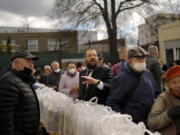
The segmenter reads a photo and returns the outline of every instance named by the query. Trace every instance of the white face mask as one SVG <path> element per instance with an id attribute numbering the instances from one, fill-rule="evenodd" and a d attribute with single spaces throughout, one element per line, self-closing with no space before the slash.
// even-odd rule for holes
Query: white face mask
<path id="1" fill-rule="evenodd" d="M 55 69 L 54 72 L 58 73 L 59 71 L 60 73 L 60 69 Z"/>
<path id="2" fill-rule="evenodd" d="M 71 73 L 71 74 L 75 74 L 76 70 L 75 68 L 72 68 L 67 71 Z"/>
<path id="3" fill-rule="evenodd" d="M 143 63 L 137 62 L 136 64 L 135 62 L 133 68 L 137 71 L 141 72 L 145 70 L 146 68 L 146 63 L 144 61 Z"/>

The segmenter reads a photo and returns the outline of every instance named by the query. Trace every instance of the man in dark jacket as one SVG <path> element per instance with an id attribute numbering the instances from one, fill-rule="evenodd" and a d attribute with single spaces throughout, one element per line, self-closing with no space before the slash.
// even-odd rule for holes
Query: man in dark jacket
<path id="1" fill-rule="evenodd" d="M 35 92 L 32 86 L 35 81 L 31 74 L 32 73 L 33 65 L 33 60 L 37 60 L 38 58 L 29 52 L 25 50 L 20 50 L 16 52 L 15 53 L 11 60 L 12 64 L 12 68 L 11 71 L 7 72 L 7 73 L 0 77 L 0 135 L 35 135 L 38 129 L 39 125 L 40 116 L 39 105 L 37 97 Z"/>
<path id="2" fill-rule="evenodd" d="M 158 63 L 158 59 L 157 59 L 159 54 L 158 49 L 156 46 L 152 45 L 148 47 L 148 56 L 146 57 L 146 61 L 147 69 L 149 69 L 153 75 L 154 79 L 156 82 L 159 88 L 162 89 L 162 81 L 161 77 L 164 73 L 164 72 L 159 62 Z"/>
<path id="3" fill-rule="evenodd" d="M 80 88 L 79 99 L 87 101 L 94 97 L 97 97 L 98 99 L 98 103 L 101 104 L 105 104 L 105 102 L 109 93 L 110 87 L 110 83 L 112 78 L 112 74 L 110 69 L 106 67 L 101 66 L 97 66 L 98 59 L 96 50 L 92 49 L 90 49 L 86 51 L 85 58 L 84 58 L 86 63 L 87 69 L 84 70 L 80 72 Z"/>
<path id="4" fill-rule="evenodd" d="M 53 88 L 56 92 L 58 89 L 59 84 L 61 76 L 64 72 L 62 71 L 61 70 L 59 66 L 59 63 L 57 61 L 53 61 L 51 64 L 51 66 L 53 70 L 47 77 L 47 80 L 46 85 Z"/>
<path id="5" fill-rule="evenodd" d="M 139 47 L 133 47 L 135 48 L 131 48 L 128 52 L 128 56 L 129 58 L 128 62 L 124 63 L 121 70 L 117 75 L 112 81 L 111 91 L 109 96 L 107 100 L 107 105 L 109 105 L 114 111 L 119 112 L 124 114 L 128 114 L 132 116 L 134 122 L 139 123 L 137 122 L 142 122 L 146 123 L 146 120 L 150 111 L 152 105 L 156 97 L 160 92 L 159 88 L 158 90 L 156 84 L 151 73 L 146 70 L 145 57 L 148 53 L 143 49 Z"/>

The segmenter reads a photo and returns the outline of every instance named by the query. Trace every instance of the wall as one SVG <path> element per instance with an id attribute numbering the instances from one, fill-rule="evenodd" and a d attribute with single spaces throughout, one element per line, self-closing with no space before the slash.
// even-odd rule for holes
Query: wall
<path id="1" fill-rule="evenodd" d="M 167 61 L 168 56 L 166 56 L 166 52 L 165 52 L 167 48 L 180 48 L 179 39 L 180 41 L 180 21 L 175 21 L 175 22 L 164 25 L 161 26 L 158 31 L 159 32 L 158 37 L 159 35 L 159 41 L 160 53 L 160 57 L 164 62 L 168 62 Z"/>

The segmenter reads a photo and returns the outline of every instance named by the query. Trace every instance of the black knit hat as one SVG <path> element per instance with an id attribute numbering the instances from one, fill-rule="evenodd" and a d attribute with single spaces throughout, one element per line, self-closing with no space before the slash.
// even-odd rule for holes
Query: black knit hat
<path id="1" fill-rule="evenodd" d="M 36 56 L 31 54 L 29 51 L 25 50 L 21 49 L 23 50 L 19 50 L 14 53 L 11 59 L 12 62 L 15 58 L 23 58 L 36 60 L 40 59 Z"/>
<path id="2" fill-rule="evenodd" d="M 146 57 L 148 55 L 147 51 L 140 47 L 132 47 L 134 48 L 130 48 L 128 51 L 128 58 L 137 57 Z"/>

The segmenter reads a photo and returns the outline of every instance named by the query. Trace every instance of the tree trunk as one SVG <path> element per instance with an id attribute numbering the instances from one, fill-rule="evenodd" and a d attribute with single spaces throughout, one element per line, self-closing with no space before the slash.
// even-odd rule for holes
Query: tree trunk
<path id="1" fill-rule="evenodd" d="M 109 45 L 110 55 L 113 59 L 112 58 L 112 63 L 114 64 L 118 62 L 118 58 L 117 45 L 117 21 L 116 23 L 117 18 L 115 8 L 116 10 L 116 4 L 115 0 L 111 0 L 111 13 L 112 13 L 110 21 L 111 21 L 111 27 L 112 28 L 108 29 L 108 33 Z"/>
<path id="2" fill-rule="evenodd" d="M 116 4 L 115 0 L 111 0 L 111 14 L 113 14 L 109 16 L 108 7 L 107 0 L 104 0 L 104 11 L 102 11 L 103 14 L 102 15 L 104 19 L 107 29 L 108 37 L 109 47 L 110 57 L 109 57 L 111 62 L 113 63 L 111 64 L 114 64 L 118 62 L 119 60 L 117 49 L 117 22 L 116 24 L 117 17 L 115 9 L 116 6 L 114 5 Z"/>
<path id="3" fill-rule="evenodd" d="M 112 31 L 114 30 L 109 30 L 108 28 L 108 35 L 109 47 L 110 55 L 112 59 L 111 60 L 112 64 L 114 64 L 118 62 L 119 60 L 118 52 L 117 51 L 117 34 L 114 34 L 116 33 Z"/>

